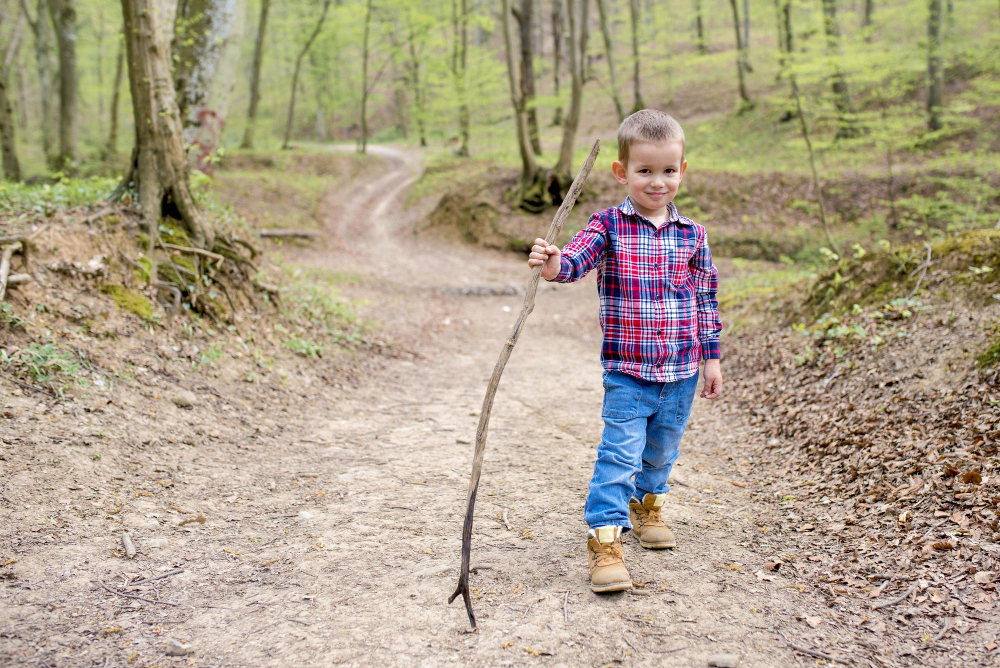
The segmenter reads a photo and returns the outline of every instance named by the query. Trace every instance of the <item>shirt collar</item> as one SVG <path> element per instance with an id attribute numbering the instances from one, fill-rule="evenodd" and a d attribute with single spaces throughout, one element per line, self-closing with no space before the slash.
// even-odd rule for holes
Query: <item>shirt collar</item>
<path id="1" fill-rule="evenodd" d="M 687 219 L 679 215 L 676 205 L 672 201 L 667 204 L 666 218 L 664 224 L 674 222 L 687 225 L 692 224 Z M 647 218 L 637 211 L 632 204 L 630 197 L 627 196 L 623 203 L 616 208 L 624 215 L 635 215 L 649 222 Z"/>

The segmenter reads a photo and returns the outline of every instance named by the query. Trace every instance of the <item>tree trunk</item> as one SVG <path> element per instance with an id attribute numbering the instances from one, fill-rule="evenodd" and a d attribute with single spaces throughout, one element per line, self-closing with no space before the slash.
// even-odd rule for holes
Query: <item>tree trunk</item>
<path id="1" fill-rule="evenodd" d="M 796 113 L 799 119 L 801 132 L 807 147 L 812 179 L 813 190 L 816 195 L 822 226 L 826 237 L 833 251 L 839 254 L 840 250 L 832 235 L 828 222 L 823 194 L 818 175 L 818 171 L 816 167 L 814 153 L 808 127 L 801 104 L 801 97 L 795 76 L 793 72 L 789 77 L 792 93 L 796 106 Z"/>
<path id="2" fill-rule="evenodd" d="M 15 121 L 12 109 L 7 93 L 7 73 L 4 68 L 0 68 L 0 151 L 4 176 L 7 180 L 20 181 L 22 177 L 19 163 L 16 152 L 15 139 Z"/>
<path id="3" fill-rule="evenodd" d="M 458 64 L 460 69 L 458 78 L 459 86 L 459 124 L 461 144 L 457 155 L 467 158 L 470 154 L 469 144 L 470 136 L 470 114 L 467 96 L 468 82 L 467 64 L 468 60 L 468 0 L 461 0 L 460 33 L 460 40 Z"/>
<path id="4" fill-rule="evenodd" d="M 738 110 L 739 114 L 753 108 L 753 103 L 749 96 L 746 86 L 745 80 L 746 64 L 746 56 L 742 38 L 737 0 L 730 0 L 730 4 L 733 16 L 736 39 L 737 52 L 738 87 L 740 99 Z"/>
<path id="5" fill-rule="evenodd" d="M 705 36 L 704 27 L 702 5 L 702 0 L 694 0 L 694 6 L 696 17 L 695 21 L 696 29 L 696 34 L 699 53 L 703 54 L 707 54 L 708 50 Z"/>
<path id="6" fill-rule="evenodd" d="M 532 103 L 535 97 L 535 79 L 533 71 L 533 64 L 534 50 L 533 46 L 534 32 L 533 12 L 534 0 L 521 0 L 521 7 L 511 9 L 518 22 L 520 41 L 520 75 L 521 95 L 526 109 L 529 137 L 534 155 L 542 155 L 537 117 L 537 112 Z"/>
<path id="7" fill-rule="evenodd" d="M 599 23 L 605 48 L 606 56 L 609 69 L 609 82 L 612 97 L 616 110 L 619 123 L 625 118 L 624 110 L 618 93 L 616 71 L 614 61 L 614 51 L 610 29 L 608 24 L 606 8 L 606 0 L 596 0 L 599 16 Z"/>
<path id="8" fill-rule="evenodd" d="M 76 14 L 74 0 L 48 0 L 48 7 L 55 30 L 59 56 L 59 92 L 60 96 L 59 115 L 59 150 L 56 162 L 59 169 L 68 170 L 74 169 L 77 158 L 77 90 L 78 82 L 76 68 Z"/>
<path id="9" fill-rule="evenodd" d="M 864 31 L 864 41 L 870 43 L 872 40 L 872 21 L 874 0 L 864 0 L 864 5 L 863 22 L 862 27 Z"/>
<path id="10" fill-rule="evenodd" d="M 743 38 L 742 38 L 744 49 L 748 54 L 749 50 L 750 36 L 750 11 L 749 0 L 743 0 Z"/>
<path id="11" fill-rule="evenodd" d="M 117 193 L 135 190 L 149 238 L 150 258 L 158 235 L 158 221 L 163 214 L 178 218 L 197 247 L 210 248 L 214 239 L 214 231 L 205 223 L 190 189 L 188 163 L 186 158 L 181 121 L 171 74 L 170 38 L 173 19 L 170 0 L 122 0 L 125 42 L 136 135 L 129 172 L 120 185 Z M 149 274 L 154 281 L 157 275 L 154 269 Z"/>
<path id="12" fill-rule="evenodd" d="M 560 70 L 562 58 L 563 26 L 563 5 L 566 0 L 552 0 L 551 21 L 553 44 L 553 63 L 554 95 L 558 99 L 552 121 L 553 126 L 561 125 L 563 121 L 563 108 L 560 96 Z"/>
<path id="13" fill-rule="evenodd" d="M 359 153 L 366 153 L 368 133 L 367 118 L 367 100 L 369 91 L 368 74 L 369 44 L 370 29 L 372 6 L 372 0 L 366 0 L 366 10 L 364 23 L 363 40 L 363 61 L 362 84 L 362 94 L 360 108 L 360 114 L 361 134 L 359 148 Z"/>
<path id="14" fill-rule="evenodd" d="M 117 141 L 119 117 L 119 107 L 121 82 L 123 70 L 124 52 L 124 41 L 119 41 L 112 95 L 110 107 L 110 129 L 107 144 L 105 151 L 106 156 L 110 158 L 116 155 L 117 151 Z"/>
<path id="15" fill-rule="evenodd" d="M 836 0 L 822 0 L 827 53 L 830 58 L 834 60 L 832 80 L 832 89 L 834 101 L 838 116 L 838 127 L 836 138 L 845 138 L 857 136 L 858 130 L 854 116 L 854 110 L 850 95 L 849 86 L 845 76 L 837 62 L 841 54 L 840 43 L 840 31 L 837 16 L 837 9 Z"/>
<path id="16" fill-rule="evenodd" d="M 180 0 L 177 7 L 172 54 L 175 64 L 174 75 L 177 100 L 184 126 L 184 136 L 187 146 L 192 148 L 192 159 L 199 170 L 207 171 L 211 164 L 209 159 L 221 140 L 221 133 L 227 114 L 228 91 L 232 84 L 232 78 L 221 71 L 230 69 L 233 50 L 236 15 L 239 10 L 238 0 Z"/>
<path id="17" fill-rule="evenodd" d="M 942 129 L 941 113 L 942 103 L 941 36 L 942 0 L 929 0 L 928 39 L 928 92 L 927 97 L 928 127 L 930 131 L 936 131 Z"/>
<path id="18" fill-rule="evenodd" d="M 34 46 L 39 83 L 40 106 L 39 113 L 43 152 L 47 160 L 52 160 L 52 139 L 54 132 L 54 115 L 55 107 L 52 103 L 52 64 L 50 59 L 51 35 L 51 24 L 47 17 L 47 0 L 37 0 L 36 7 L 36 19 L 32 20 L 27 7 L 27 0 L 21 0 L 22 8 L 34 35 Z"/>
<path id="19" fill-rule="evenodd" d="M 252 149 L 254 145 L 254 127 L 256 120 L 260 94 L 260 74 L 262 65 L 263 53 L 268 14 L 271 0 L 262 0 L 261 11 L 255 45 L 251 72 L 249 108 L 247 122 L 240 148 Z"/>
<path id="20" fill-rule="evenodd" d="M 425 106 L 423 93 L 420 80 L 420 62 L 417 56 L 414 31 L 412 23 L 408 22 L 407 32 L 408 48 L 410 57 L 409 66 L 409 80 L 414 100 L 414 116 L 417 124 L 420 146 L 425 148 L 427 144 L 425 122 Z"/>
<path id="21" fill-rule="evenodd" d="M 523 89 L 518 81 L 519 75 L 519 69 L 515 59 L 510 16 L 512 15 L 511 0 L 502 0 L 502 15 L 501 19 L 510 92 L 512 104 L 515 114 L 517 138 L 522 165 L 521 184 L 519 199 L 523 200 L 524 195 L 539 178 L 539 170 L 534 154 L 531 149 L 523 96 Z"/>
<path id="22" fill-rule="evenodd" d="M 324 0 L 320 17 L 313 31 L 308 38 L 297 57 L 293 73 L 288 111 L 282 149 L 290 149 L 289 145 L 293 119 L 298 80 L 302 61 L 320 32 L 324 23 L 331 0 Z M 365 68 L 367 68 L 367 23 L 366 21 L 365 44 Z M 364 111 L 362 107 L 362 120 L 364 117 Z M 370 10 L 370 0 L 367 1 Z"/>
<path id="23" fill-rule="evenodd" d="M 630 13 L 632 32 L 633 72 L 634 101 L 633 108 L 633 113 L 646 107 L 640 91 L 640 74 L 639 41 L 639 0 L 630 0 Z"/>
<path id="24" fill-rule="evenodd" d="M 581 110 L 587 38 L 588 38 L 588 0 L 568 0 L 570 66 L 572 86 L 570 106 L 567 114 L 559 156 L 552 175 L 554 182 L 549 186 L 555 203 L 561 203 L 562 195 L 572 182 L 571 168 L 576 134 L 579 125 Z"/>

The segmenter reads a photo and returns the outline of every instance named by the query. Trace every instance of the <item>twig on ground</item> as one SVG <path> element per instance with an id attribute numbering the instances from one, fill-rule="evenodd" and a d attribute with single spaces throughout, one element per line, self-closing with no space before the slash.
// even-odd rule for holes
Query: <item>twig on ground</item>
<path id="1" fill-rule="evenodd" d="M 260 238 L 316 238 L 321 236 L 320 231 L 310 230 L 284 229 L 265 229 L 258 232 Z"/>
<path id="2" fill-rule="evenodd" d="M 133 587 L 148 583 L 153 581 L 167 578 L 184 572 L 183 569 L 177 568 L 162 574 L 148 578 L 144 578 L 128 584 L 126 587 Z"/>
<path id="3" fill-rule="evenodd" d="M 564 616 L 564 622 L 568 625 L 568 614 L 567 609 L 569 592 L 566 590 L 564 598 L 563 610 Z"/>
<path id="4" fill-rule="evenodd" d="M 794 642 L 788 641 L 788 645 L 797 651 L 804 653 L 813 657 L 846 665 L 850 665 L 848 661 L 841 659 L 820 651 L 812 649 Z"/>
<path id="5" fill-rule="evenodd" d="M 222 255 L 203 249 L 183 246 L 160 241 L 159 244 L 162 248 L 171 250 L 200 255 L 219 262 L 225 261 L 226 258 Z"/>
<path id="6" fill-rule="evenodd" d="M 28 390 L 45 394 L 55 399 L 59 398 L 55 393 L 45 388 L 28 384 L 0 373 L 0 377 L 21 387 Z"/>
<path id="7" fill-rule="evenodd" d="M 952 619 L 951 617 L 946 617 L 944 624 L 941 630 L 931 639 L 930 644 L 934 644 L 941 640 L 946 634 L 950 630 Z"/>
<path id="8" fill-rule="evenodd" d="M 885 601 L 872 604 L 872 609 L 880 609 L 892 606 L 901 602 L 917 591 L 918 585 L 914 584 L 903 593 L 895 598 Z"/>
<path id="9" fill-rule="evenodd" d="M 124 592 L 118 591 L 110 587 L 101 581 L 96 579 L 90 581 L 97 584 L 98 584 L 107 591 L 116 595 L 128 598 L 144 601 L 144 602 L 160 604 L 171 606 L 180 606 L 179 603 L 167 601 L 152 599 Z"/>
<path id="10" fill-rule="evenodd" d="M 908 298 L 912 298 L 916 294 L 925 275 L 927 269 L 931 263 L 931 246 L 929 243 L 925 243 L 926 249 L 926 258 L 921 267 L 918 267 L 921 271 L 914 289 L 909 293 Z M 918 270 L 915 268 L 914 272 Z"/>
<path id="11" fill-rule="evenodd" d="M 126 558 L 131 559 L 136 555 L 136 549 L 134 545 L 128 532 L 124 532 L 121 537 L 121 541 L 126 554 Z"/>

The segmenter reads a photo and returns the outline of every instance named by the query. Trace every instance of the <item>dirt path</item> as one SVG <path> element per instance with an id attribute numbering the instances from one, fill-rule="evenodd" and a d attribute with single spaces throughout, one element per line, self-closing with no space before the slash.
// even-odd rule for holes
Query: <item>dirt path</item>
<path id="1" fill-rule="evenodd" d="M 290 377 L 292 393 L 246 397 L 205 393 L 192 412 L 161 401 L 155 415 L 114 404 L 75 415 L 38 408 L 38 418 L 13 437 L 4 457 L 2 555 L 16 559 L 1 574 L 10 581 L 0 595 L 0 660 L 13 665 L 375 665 L 704 666 L 714 653 L 737 653 L 743 666 L 812 665 L 815 660 L 792 652 L 784 638 L 822 649 L 847 632 L 827 617 L 820 597 L 795 589 L 783 573 L 761 570 L 780 550 L 761 541 L 767 514 L 737 482 L 743 457 L 714 407 L 698 401 L 665 514 L 678 531 L 679 549 L 655 553 L 626 540 L 626 557 L 637 588 L 630 593 L 597 596 L 589 591 L 582 507 L 601 428 L 600 340 L 593 278 L 572 286 L 545 285 L 504 377 L 494 408 L 474 534 L 472 580 L 481 633 L 470 635 L 461 602 L 445 605 L 457 578 L 461 522 L 479 404 L 496 355 L 520 305 L 527 266 L 511 255 L 414 238 L 410 232 L 416 214 L 399 206 L 420 165 L 408 154 L 373 146 L 386 160 L 386 170 L 373 181 L 328 197 L 331 250 L 303 252 L 298 261 L 360 274 L 362 280 L 344 290 L 370 304 L 366 309 L 397 356 L 372 370 L 354 388 Z M 135 574 L 163 575 L 179 567 L 183 572 L 131 590 L 153 602 L 109 594 L 95 580 L 119 587 Z M 121 529 L 129 529 L 140 551 L 132 562 L 115 554 Z M 191 644 L 194 654 L 178 659 L 162 656 L 169 638 Z M 76 422 L 70 434 L 55 433 L 50 425 Z"/>

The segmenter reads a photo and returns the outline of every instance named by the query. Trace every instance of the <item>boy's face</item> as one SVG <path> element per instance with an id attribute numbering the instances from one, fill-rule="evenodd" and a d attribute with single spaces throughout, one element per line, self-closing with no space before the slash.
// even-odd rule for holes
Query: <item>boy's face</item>
<path id="1" fill-rule="evenodd" d="M 635 208 L 645 216 L 655 215 L 662 212 L 669 202 L 673 200 L 686 170 L 687 162 L 683 159 L 684 147 L 680 142 L 670 141 L 661 143 L 637 142 L 630 146 L 627 166 L 618 161 L 613 162 L 612 169 L 617 181 L 628 188 L 628 194 Z"/>

